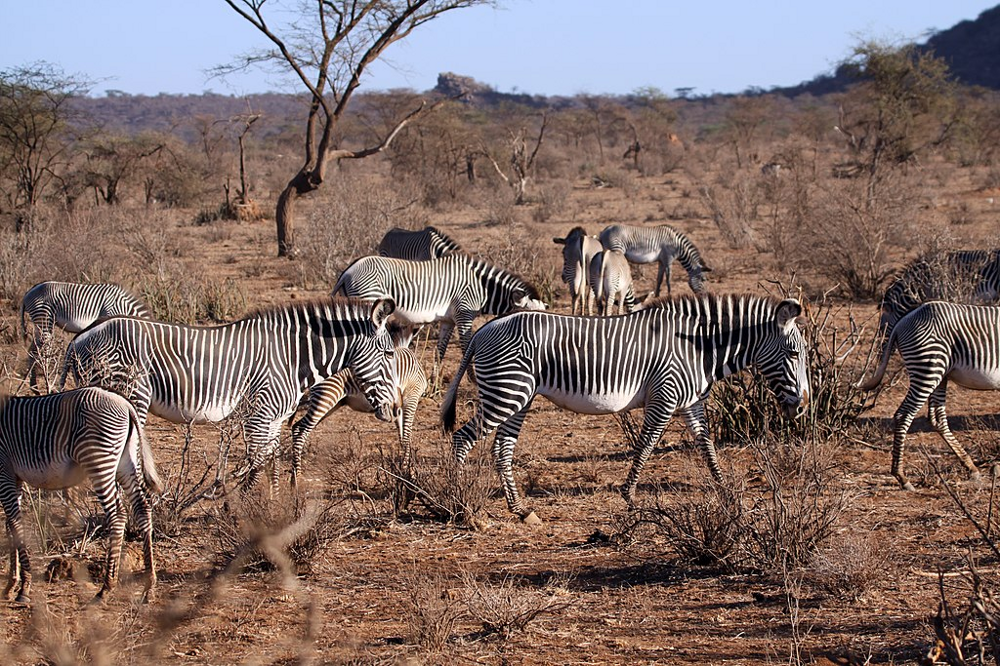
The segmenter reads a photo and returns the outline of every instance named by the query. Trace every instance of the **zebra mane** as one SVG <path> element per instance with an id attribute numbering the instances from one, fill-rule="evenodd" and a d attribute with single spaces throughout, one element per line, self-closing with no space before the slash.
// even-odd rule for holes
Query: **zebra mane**
<path id="1" fill-rule="evenodd" d="M 771 296 L 766 296 L 744 293 L 713 293 L 711 294 L 689 294 L 656 298 L 647 303 L 644 310 L 651 310 L 655 309 L 666 310 L 676 313 L 689 313 L 703 315 L 715 311 L 746 308 L 757 304 L 766 306 L 770 309 L 776 309 L 781 301 Z"/>
<path id="2" fill-rule="evenodd" d="M 263 318 L 288 312 L 297 312 L 328 308 L 337 314 L 345 314 L 352 317 L 367 317 L 370 313 L 373 304 L 372 301 L 351 297 L 335 296 L 321 296 L 318 297 L 279 304 L 268 305 L 249 312 L 239 319 L 240 321 Z"/>
<path id="3" fill-rule="evenodd" d="M 566 237 L 567 241 L 571 238 L 575 236 L 586 236 L 587 234 L 586 230 L 580 225 L 574 227 L 567 233 Z"/>
<path id="4" fill-rule="evenodd" d="M 449 248 L 450 251 L 459 252 L 464 252 L 460 244 L 451 237 L 434 226 L 429 225 L 425 227 L 425 231 L 436 237 Z"/>

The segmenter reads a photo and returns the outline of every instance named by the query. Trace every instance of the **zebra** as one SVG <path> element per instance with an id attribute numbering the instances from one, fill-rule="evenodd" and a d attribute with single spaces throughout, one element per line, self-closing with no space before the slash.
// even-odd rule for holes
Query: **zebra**
<path id="1" fill-rule="evenodd" d="M 261 310 L 233 323 L 211 327 L 177 325 L 130 318 L 112 318 L 83 331 L 69 344 L 62 376 L 63 384 L 71 368 L 79 382 L 117 388 L 134 403 L 143 427 L 149 411 L 173 423 L 218 422 L 234 414 L 246 419 L 243 427 L 247 443 L 247 465 L 236 475 L 243 478 L 244 491 L 252 488 L 264 463 L 272 462 L 271 492 L 277 491 L 277 458 L 281 424 L 293 415 L 305 390 L 349 366 L 380 421 L 390 421 L 394 397 L 389 375 L 395 351 L 385 322 L 396 306 L 385 298 L 374 302 L 326 298 Z"/>
<path id="2" fill-rule="evenodd" d="M 433 226 L 427 226 L 423 230 L 413 231 L 400 228 L 391 228 L 382 239 L 377 249 L 378 255 L 402 259 L 415 260 L 424 260 L 437 259 L 450 254 L 463 253 L 462 249 L 457 242 Z"/>
<path id="3" fill-rule="evenodd" d="M 116 584 L 121 555 L 126 517 L 120 497 L 119 485 L 128 496 L 138 528 L 143 536 L 146 596 L 151 598 L 156 582 L 152 537 L 151 507 L 147 492 L 160 492 L 161 483 L 135 408 L 123 397 L 102 389 L 89 387 L 67 392 L 31 397 L 0 397 L 0 496 L 11 540 L 9 580 L 3 595 L 8 599 L 16 590 L 18 602 L 29 602 L 31 581 L 31 564 L 21 525 L 20 497 L 23 484 L 45 489 L 65 489 L 79 484 L 88 477 L 107 518 L 109 531 L 104 583 L 95 599 L 101 600 Z"/>
<path id="4" fill-rule="evenodd" d="M 954 251 L 939 255 L 925 255 L 909 263 L 886 291 L 882 301 L 879 334 L 885 336 L 902 317 L 924 303 L 933 300 L 982 304 L 996 301 L 1000 296 L 1000 249 L 987 250 L 966 250 Z"/>
<path id="5" fill-rule="evenodd" d="M 961 386 L 978 390 L 1000 389 L 1000 306 L 982 306 L 931 301 L 920 306 L 899 320 L 892 329 L 883 350 L 880 364 L 872 378 L 861 387 L 872 391 L 883 379 L 893 347 L 898 347 L 909 378 L 907 394 L 894 415 L 893 426 L 894 431 L 891 472 L 903 489 L 913 490 L 901 467 L 906 437 L 915 416 L 924 404 L 928 403 L 929 421 L 974 478 L 979 478 L 979 472 L 974 462 L 951 432 L 948 424 L 945 403 L 949 379 Z"/>
<path id="6" fill-rule="evenodd" d="M 292 425 L 292 465 L 291 482 L 294 489 L 301 471 L 301 462 L 307 437 L 326 416 L 344 405 L 358 412 L 370 413 L 373 409 L 364 396 L 363 390 L 350 369 L 343 369 L 310 389 L 307 404 L 307 412 Z M 393 339 L 395 353 L 390 372 L 390 378 L 393 388 L 393 416 L 404 455 L 403 466 L 408 470 L 410 458 L 410 440 L 418 403 L 427 388 L 427 381 L 417 358 L 407 347 L 416 329 L 405 327 L 394 332 Z"/>
<path id="7" fill-rule="evenodd" d="M 668 296 L 671 292 L 671 265 L 675 257 L 688 272 L 689 286 L 696 295 L 704 292 L 704 278 L 703 274 L 712 270 L 704 263 L 697 249 L 687 236 L 667 224 L 651 228 L 626 225 L 610 225 L 601 232 L 600 241 L 604 248 L 623 252 L 630 261 L 638 264 L 659 262 L 655 293 L 658 298 L 665 277 Z"/>
<path id="8" fill-rule="evenodd" d="M 21 302 L 20 315 L 22 337 L 27 339 L 28 334 L 26 320 L 30 320 L 35 330 L 28 350 L 30 385 L 36 389 L 38 366 L 42 364 L 38 352 L 50 342 L 55 326 L 75 335 L 100 319 L 116 316 L 128 316 L 151 319 L 150 311 L 140 300 L 118 285 L 106 283 L 100 284 L 87 284 L 47 281 L 35 285 L 26 292 Z"/>
<path id="9" fill-rule="evenodd" d="M 541 394 L 559 406 L 578 413 L 598 414 L 617 413 L 644 406 L 645 414 L 632 465 L 620 494 L 632 505 L 639 475 L 671 416 L 679 410 L 699 444 L 714 479 L 723 479 L 705 415 L 704 403 L 713 382 L 753 364 L 765 376 L 790 418 L 808 403 L 810 392 L 806 361 L 806 342 L 795 321 L 803 309 L 795 299 L 780 300 L 750 295 L 705 295 L 655 301 L 641 311 L 619 317 L 595 318 L 532 312 L 515 313 L 486 324 L 474 335 L 444 398 L 441 415 L 446 432 L 454 431 L 457 388 L 470 364 L 474 364 L 479 400 L 475 416 L 452 435 L 456 460 L 463 462 L 475 443 L 497 429 L 492 451 L 497 471 L 502 479 L 509 510 L 527 520 L 536 520 L 521 501 L 512 474 L 511 459 L 524 419 L 535 396 Z"/>
<path id="10" fill-rule="evenodd" d="M 441 323 L 435 359 L 435 369 L 439 366 L 446 352 L 453 330 L 457 327 L 461 346 L 464 353 L 472 333 L 472 322 L 478 314 L 503 315 L 515 309 L 542 310 L 546 308 L 535 288 L 517 275 L 481 260 L 464 255 L 449 255 L 434 261 L 414 261 L 374 256 L 359 258 L 343 272 L 332 292 L 364 299 L 391 298 L 396 304 L 396 319 L 409 324 Z"/>
<path id="11" fill-rule="evenodd" d="M 568 286 L 572 301 L 571 314 L 593 314 L 594 293 L 588 281 L 588 271 L 592 257 L 603 250 L 599 240 L 595 237 L 588 235 L 583 227 L 577 226 L 572 229 L 565 238 L 554 237 L 552 242 L 563 246 L 563 260 L 562 281 Z"/>
<path id="12" fill-rule="evenodd" d="M 631 268 L 624 254 L 615 250 L 605 250 L 595 255 L 591 261 L 589 268 L 589 284 L 595 295 L 599 314 L 606 316 L 610 315 L 616 303 L 618 303 L 618 314 L 634 311 L 636 305 Z"/>

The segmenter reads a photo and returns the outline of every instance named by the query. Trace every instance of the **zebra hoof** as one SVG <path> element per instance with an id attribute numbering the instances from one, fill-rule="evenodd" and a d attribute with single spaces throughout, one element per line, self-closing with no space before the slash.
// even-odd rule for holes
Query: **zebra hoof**
<path id="1" fill-rule="evenodd" d="M 533 526 L 537 526 L 543 524 L 543 521 L 536 515 L 534 511 L 530 511 L 530 512 L 522 517 L 522 522 L 526 525 Z"/>
<path id="2" fill-rule="evenodd" d="M 30 602 L 30 598 L 23 593 L 19 593 L 14 600 L 13 603 L 19 605 L 28 605 Z"/>
<path id="3" fill-rule="evenodd" d="M 902 484 L 902 489 L 909 492 L 915 492 L 916 490 L 912 483 L 908 481 L 906 481 L 906 482 Z"/>

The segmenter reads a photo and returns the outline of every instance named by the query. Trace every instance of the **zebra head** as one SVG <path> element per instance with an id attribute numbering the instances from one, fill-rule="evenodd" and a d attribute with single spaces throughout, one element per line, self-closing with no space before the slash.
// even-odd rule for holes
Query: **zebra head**
<path id="1" fill-rule="evenodd" d="M 539 298 L 537 292 L 522 288 L 515 288 L 511 295 L 512 311 L 526 310 L 531 311 L 543 311 L 547 309 L 547 304 Z"/>
<path id="2" fill-rule="evenodd" d="M 356 335 L 348 355 L 348 364 L 377 418 L 383 421 L 393 421 L 395 394 L 394 384 L 392 380 L 395 352 L 392 336 L 387 325 L 387 319 L 395 311 L 395 303 L 390 299 L 381 299 L 373 303 L 371 311 L 371 321 L 374 326 L 374 333 L 370 335 Z"/>
<path id="3" fill-rule="evenodd" d="M 778 304 L 774 311 L 773 327 L 769 326 L 770 334 L 765 333 L 764 339 L 757 348 L 754 357 L 754 364 L 767 380 L 782 406 L 785 416 L 790 418 L 798 415 L 808 403 L 810 396 L 810 390 L 807 366 L 807 347 L 804 337 L 796 324 L 796 318 L 803 312 L 798 300 L 786 299 Z"/>

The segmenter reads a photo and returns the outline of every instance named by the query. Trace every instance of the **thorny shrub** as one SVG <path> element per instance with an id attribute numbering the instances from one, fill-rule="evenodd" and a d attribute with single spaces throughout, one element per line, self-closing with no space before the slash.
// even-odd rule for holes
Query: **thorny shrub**
<path id="1" fill-rule="evenodd" d="M 497 478 L 486 446 L 476 446 L 463 464 L 456 461 L 449 442 L 442 437 L 432 459 L 420 458 L 414 462 L 412 480 L 414 497 L 436 520 L 475 527 L 482 524 L 488 507 L 496 491 Z"/>
<path id="2" fill-rule="evenodd" d="M 528 586 L 517 576 L 506 574 L 496 583 L 484 581 L 467 572 L 463 577 L 465 601 L 469 616 L 481 625 L 484 636 L 506 641 L 516 634 L 525 631 L 532 622 L 544 613 L 554 613 L 569 606 L 571 602 L 565 588 L 571 579 L 566 576 L 553 576 L 541 587 Z"/>
<path id="3" fill-rule="evenodd" d="M 817 589 L 834 598 L 856 601 L 863 599 L 887 580 L 893 579 L 894 560 L 891 542 L 869 532 L 858 532 L 846 531 L 836 535 L 816 551 L 801 573 L 803 581 L 812 588 Z"/>

